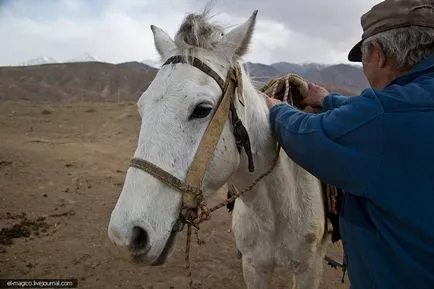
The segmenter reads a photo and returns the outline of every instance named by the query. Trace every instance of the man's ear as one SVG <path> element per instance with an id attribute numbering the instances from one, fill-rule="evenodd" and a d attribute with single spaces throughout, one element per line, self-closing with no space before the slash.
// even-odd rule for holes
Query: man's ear
<path id="1" fill-rule="evenodd" d="M 375 61 L 376 61 L 379 68 L 383 68 L 386 66 L 387 62 L 387 57 L 383 49 L 380 44 L 376 41 L 373 41 L 371 45 L 372 45 L 371 55 L 375 57 Z"/>
<path id="2" fill-rule="evenodd" d="M 225 37 L 225 41 L 226 53 L 228 55 L 232 55 L 235 61 L 240 58 L 247 53 L 251 40 L 255 26 L 256 22 L 256 17 L 258 10 L 255 10 L 247 21 L 229 32 Z"/>

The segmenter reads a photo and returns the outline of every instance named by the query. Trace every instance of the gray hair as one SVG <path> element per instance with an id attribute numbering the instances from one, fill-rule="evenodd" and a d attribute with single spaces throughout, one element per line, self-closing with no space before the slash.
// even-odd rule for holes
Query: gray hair
<path id="1" fill-rule="evenodd" d="M 433 53 L 434 53 L 434 29 L 416 26 L 407 27 L 394 29 L 380 33 L 370 37 L 364 41 L 361 48 L 362 54 L 362 59 L 370 55 L 372 42 L 375 41 L 381 46 L 386 56 L 394 59 L 397 63 L 398 69 L 406 70 L 411 69 L 418 63 L 426 57 Z"/>

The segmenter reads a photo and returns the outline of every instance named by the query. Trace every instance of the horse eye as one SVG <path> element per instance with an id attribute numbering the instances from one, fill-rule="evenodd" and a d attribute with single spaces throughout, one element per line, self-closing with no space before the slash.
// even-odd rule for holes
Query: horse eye
<path id="1" fill-rule="evenodd" d="M 212 110 L 212 106 L 210 104 L 206 104 L 202 103 L 196 106 L 193 112 L 190 116 L 189 118 L 190 120 L 193 119 L 204 118 L 209 115 Z"/>

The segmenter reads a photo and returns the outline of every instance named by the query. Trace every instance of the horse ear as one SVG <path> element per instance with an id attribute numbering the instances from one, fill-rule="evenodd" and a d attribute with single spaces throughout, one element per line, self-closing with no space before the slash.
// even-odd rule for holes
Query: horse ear
<path id="1" fill-rule="evenodd" d="M 256 22 L 256 18 L 258 10 L 255 10 L 248 20 L 243 24 L 240 25 L 234 29 L 229 32 L 226 36 L 226 47 L 231 51 L 227 51 L 229 55 L 233 55 L 236 60 L 241 57 L 247 53 L 251 40 L 255 26 Z"/>
<path id="2" fill-rule="evenodd" d="M 162 59 L 168 58 L 167 57 L 172 50 L 176 48 L 176 46 L 174 42 L 171 38 L 165 31 L 158 27 L 153 25 L 150 26 L 150 27 L 153 33 L 155 46 Z"/>

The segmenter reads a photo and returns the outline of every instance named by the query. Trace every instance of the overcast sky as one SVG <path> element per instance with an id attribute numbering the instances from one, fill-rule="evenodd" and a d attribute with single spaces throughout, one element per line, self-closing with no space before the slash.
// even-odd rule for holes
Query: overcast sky
<path id="1" fill-rule="evenodd" d="M 15 65 L 43 55 L 62 61 L 88 53 L 103 61 L 117 63 L 125 61 L 158 60 L 150 27 L 151 24 L 161 27 L 173 37 L 186 13 L 200 11 L 208 1 L 200 0 L 39 0 L 0 0 L 0 65 Z M 250 52 L 243 60 L 268 64 L 280 61 L 294 62 L 347 63 L 347 53 L 361 37 L 360 16 L 381 0 L 277 0 L 214 0 L 215 21 L 224 25 L 236 25 L 245 21 L 255 9 L 259 9 L 257 25 Z"/>

